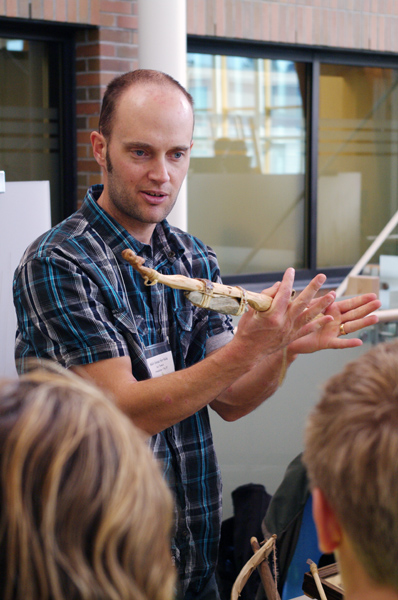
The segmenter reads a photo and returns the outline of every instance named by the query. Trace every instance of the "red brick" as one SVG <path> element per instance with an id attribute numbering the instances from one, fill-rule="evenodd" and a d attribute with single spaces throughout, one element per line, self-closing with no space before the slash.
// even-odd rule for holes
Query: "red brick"
<path id="1" fill-rule="evenodd" d="M 97 185 L 95 184 L 100 184 L 103 182 L 102 179 L 102 173 L 100 170 L 100 168 L 98 164 L 97 167 L 99 170 L 99 172 L 97 173 L 93 173 L 88 176 L 88 186 Z"/>
<path id="2" fill-rule="evenodd" d="M 130 1 L 125 1 L 121 0 L 117 1 L 111 0 L 101 0 L 101 12 L 108 12 L 114 14 L 125 14 L 130 15 L 132 12 L 132 5 Z"/>
<path id="3" fill-rule="evenodd" d="M 241 2 L 242 11 L 243 37 L 247 39 L 251 39 L 253 35 L 253 2 Z"/>
<path id="4" fill-rule="evenodd" d="M 272 4 L 270 7 L 271 11 L 270 16 L 270 40 L 273 41 L 280 41 L 278 40 L 279 34 L 279 6 L 276 4 Z"/>
<path id="5" fill-rule="evenodd" d="M 77 74 L 76 77 L 76 81 L 77 85 L 81 87 L 88 86 L 95 86 L 99 84 L 100 80 L 100 73 L 98 72 L 96 73 L 87 73 Z"/>
<path id="6" fill-rule="evenodd" d="M 29 12 L 30 8 L 29 4 L 27 0 L 19 0 L 18 9 L 19 7 L 18 13 L 18 17 L 25 18 L 29 18 Z"/>
<path id="7" fill-rule="evenodd" d="M 385 40 L 386 16 L 379 16 L 378 19 L 378 50 L 382 51 L 386 51 Z"/>
<path id="8" fill-rule="evenodd" d="M 362 14 L 361 25 L 361 48 L 366 49 L 370 48 L 370 18 L 369 14 L 364 13 L 366 14 Z"/>
<path id="9" fill-rule="evenodd" d="M 100 103 L 98 102 L 78 102 L 76 108 L 76 114 L 79 115 L 84 115 L 84 114 L 88 115 L 99 114 L 100 110 Z"/>
<path id="10" fill-rule="evenodd" d="M 373 13 L 370 17 L 370 49 L 372 50 L 376 50 L 378 45 L 378 39 L 377 22 L 377 18 Z"/>
<path id="11" fill-rule="evenodd" d="M 256 40 L 261 40 L 261 27 L 262 23 L 261 16 L 261 4 L 257 2 L 256 2 L 253 7 L 253 38 Z"/>
<path id="12" fill-rule="evenodd" d="M 215 5 L 213 1 L 214 0 L 206 0 L 206 22 L 205 26 L 206 34 L 209 35 L 214 35 L 215 31 Z"/>
<path id="13" fill-rule="evenodd" d="M 93 44 L 79 45 L 76 50 L 77 57 L 89 57 L 98 56 L 103 53 L 106 48 L 105 44 L 101 45 L 95 43 Z M 113 48 L 113 45 L 109 44 L 109 48 Z"/>
<path id="14" fill-rule="evenodd" d="M 77 133 L 77 143 L 80 144 L 90 144 L 90 137 L 91 129 L 90 131 L 84 130 L 85 131 L 79 130 Z"/>
<path id="15" fill-rule="evenodd" d="M 133 36 L 131 31 L 127 30 L 113 29 L 101 28 L 99 31 L 99 38 L 101 42 L 127 43 L 133 43 Z"/>
<path id="16" fill-rule="evenodd" d="M 270 11 L 269 4 L 263 2 L 261 6 L 262 18 L 262 38 L 265 42 L 266 41 L 270 39 Z"/>
<path id="17" fill-rule="evenodd" d="M 100 26 L 105 27 L 116 27 L 117 20 L 116 16 L 105 13 L 100 12 L 99 22 Z"/>
<path id="18" fill-rule="evenodd" d="M 90 131 L 95 130 L 98 128 L 98 116 L 94 117 L 94 116 L 87 118 L 88 124 L 88 126 Z"/>
<path id="19" fill-rule="evenodd" d="M 289 6 L 288 9 L 288 42 L 293 43 L 295 43 L 296 39 L 295 31 L 296 27 L 297 13 L 297 8 L 294 6 Z"/>
<path id="20" fill-rule="evenodd" d="M 313 11 L 314 26 L 313 29 L 313 41 L 312 43 L 319 45 L 323 43 L 323 36 L 321 28 L 322 24 L 321 15 L 322 11 L 318 8 L 314 8 Z"/>
<path id="21" fill-rule="evenodd" d="M 51 20 L 55 18 L 54 11 L 54 7 L 52 3 L 48 2 L 44 2 L 43 5 L 44 5 L 44 9 L 43 18 L 46 20 Z M 7 0 L 7 6 L 10 1 L 11 0 Z M 8 14 L 7 16 L 13 16 L 9 14 Z"/>
<path id="22" fill-rule="evenodd" d="M 114 58 L 108 58 L 100 57 L 99 62 L 99 68 L 95 71 L 90 74 L 84 75 L 81 76 L 81 81 L 79 78 L 79 85 L 98 85 L 103 72 L 124 72 L 125 69 L 129 62 L 126 58 L 126 60 Z"/>
<path id="23" fill-rule="evenodd" d="M 79 12 L 78 19 L 80 23 L 86 23 L 90 22 L 89 17 L 89 11 L 88 0 L 79 0 Z"/>
<path id="24" fill-rule="evenodd" d="M 224 4 L 225 12 L 225 35 L 232 38 L 236 37 L 235 22 L 236 24 L 235 13 L 235 4 L 234 0 L 225 0 Z M 217 13 L 216 11 L 215 31 L 217 31 Z M 217 6 L 216 9 L 217 12 Z"/>
<path id="25" fill-rule="evenodd" d="M 242 4 L 241 0 L 235 0 L 234 4 L 235 12 L 234 20 L 235 22 L 234 37 L 238 38 L 242 38 L 243 36 L 243 23 Z"/>
<path id="26" fill-rule="evenodd" d="M 350 47 L 350 48 L 354 47 L 354 33 L 353 29 L 354 25 L 353 14 L 354 13 L 346 11 L 346 47 Z"/>
<path id="27" fill-rule="evenodd" d="M 77 0 L 68 0 L 67 3 L 67 14 L 66 18 L 68 22 L 77 22 Z"/>
<path id="28" fill-rule="evenodd" d="M 137 58 L 138 56 L 138 47 L 136 47 L 128 45 L 121 45 L 113 48 L 116 52 L 116 56 L 120 58 Z"/>
<path id="29" fill-rule="evenodd" d="M 86 145 L 78 145 L 77 148 L 77 158 L 80 159 L 85 159 L 89 157 L 88 150 L 88 146 Z"/>
<path id="30" fill-rule="evenodd" d="M 87 171 L 91 172 L 95 171 L 99 168 L 98 164 L 95 160 L 94 158 L 90 159 L 81 159 L 77 161 L 77 165 L 79 172 L 87 172 Z"/>
<path id="31" fill-rule="evenodd" d="M 328 11 L 328 15 L 327 17 L 329 22 L 328 23 L 328 45 L 333 46 L 337 46 L 337 12 L 335 9 L 331 9 L 333 10 Z"/>
<path id="32" fill-rule="evenodd" d="M 222 36 L 226 35 L 225 26 L 225 15 L 224 0 L 216 0 L 216 35 L 221 36 Z"/>
<path id="33" fill-rule="evenodd" d="M 91 0 L 91 24 L 95 25 L 99 25 L 100 23 L 100 0 Z"/>
<path id="34" fill-rule="evenodd" d="M 205 35 L 206 32 L 205 27 L 206 22 L 205 13 L 205 1 L 203 0 L 196 0 L 196 31 L 195 29 L 196 34 L 201 35 Z"/>
<path id="35" fill-rule="evenodd" d="M 116 23 L 117 27 L 129 29 L 137 29 L 138 27 L 138 20 L 137 16 L 117 16 L 116 19 Z"/>
<path id="36" fill-rule="evenodd" d="M 77 74 L 78 73 L 86 72 L 87 70 L 87 63 L 86 59 L 77 59 L 75 65 Z"/>
<path id="37" fill-rule="evenodd" d="M 278 37 L 280 41 L 285 43 L 288 41 L 287 38 L 287 29 L 288 25 L 287 20 L 287 7 L 283 5 L 280 5 L 279 8 L 278 21 L 279 19 Z"/>
<path id="38" fill-rule="evenodd" d="M 31 10 L 32 18 L 35 19 L 42 19 L 43 17 L 42 7 L 41 4 L 41 0 L 32 0 L 31 5 Z"/>

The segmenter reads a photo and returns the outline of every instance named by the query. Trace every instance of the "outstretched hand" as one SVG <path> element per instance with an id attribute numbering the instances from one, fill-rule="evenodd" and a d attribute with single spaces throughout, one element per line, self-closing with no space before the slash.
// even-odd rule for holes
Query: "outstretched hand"
<path id="1" fill-rule="evenodd" d="M 330 316 L 334 319 L 327 322 L 319 321 L 316 330 L 292 342 L 289 346 L 289 353 L 294 354 L 299 354 L 312 353 L 319 350 L 326 349 L 340 349 L 356 347 L 362 345 L 362 340 L 358 338 L 346 337 L 346 334 L 353 333 L 378 322 L 378 316 L 369 314 L 380 308 L 381 303 L 375 294 L 370 293 L 334 302 L 325 310 L 324 314 Z"/>
<path id="2" fill-rule="evenodd" d="M 331 292 L 316 298 L 317 293 L 326 279 L 325 275 L 317 275 L 295 299 L 291 299 L 294 277 L 294 269 L 289 268 L 285 273 L 282 281 L 265 292 L 274 298 L 270 309 L 264 312 L 258 312 L 251 309 L 241 317 L 234 340 L 244 345 L 240 351 L 257 359 L 278 351 L 300 337 L 309 335 L 333 320 L 333 315 L 327 314 L 327 309 L 335 301 L 335 293 Z"/>

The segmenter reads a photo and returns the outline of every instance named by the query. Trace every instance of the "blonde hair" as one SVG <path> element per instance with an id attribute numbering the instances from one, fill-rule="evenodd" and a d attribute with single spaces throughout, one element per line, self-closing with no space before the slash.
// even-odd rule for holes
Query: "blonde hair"
<path id="1" fill-rule="evenodd" d="M 64 600 L 68 599 L 145 600 L 171 600 L 175 581 L 175 573 L 170 554 L 170 541 L 173 513 L 171 496 L 158 467 L 140 432 L 100 390 L 78 376 L 59 368 L 47 366 L 30 372 L 16 381 L 3 382 L 0 386 L 0 458 L 1 474 L 0 497 L 0 569 L 3 575 L 0 594 L 4 600 Z"/>
<path id="2" fill-rule="evenodd" d="M 324 389 L 323 396 L 308 419 L 305 436 L 304 462 L 307 467 L 311 486 L 320 488 L 336 513 L 343 527 L 353 543 L 358 559 L 374 581 L 398 589 L 398 355 L 398 341 L 378 345 L 355 361 L 348 364 L 342 372 L 329 379 Z"/>

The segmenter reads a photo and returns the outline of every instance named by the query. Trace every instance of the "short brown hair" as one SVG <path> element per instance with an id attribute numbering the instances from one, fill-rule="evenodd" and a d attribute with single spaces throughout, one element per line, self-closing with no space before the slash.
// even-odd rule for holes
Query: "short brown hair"
<path id="1" fill-rule="evenodd" d="M 183 93 L 191 106 L 193 112 L 194 104 L 193 97 L 189 93 L 179 82 L 169 75 L 159 71 L 147 69 L 138 69 L 134 71 L 128 72 L 113 79 L 108 85 L 103 98 L 99 121 L 99 132 L 109 141 L 111 135 L 113 118 L 117 102 L 123 93 L 132 86 L 140 84 L 156 84 L 160 86 L 173 86 Z"/>
<path id="2" fill-rule="evenodd" d="M 0 386 L 0 565 L 1 574 L 0 595 L 3 600 L 73 600 L 92 598 L 99 600 L 170 600 L 176 580 L 170 549 L 173 512 L 171 496 L 153 456 L 143 439 L 142 434 L 101 391 L 82 378 L 58 367 L 37 369 L 15 381 L 2 382 Z"/>
<path id="3" fill-rule="evenodd" d="M 380 344 L 347 365 L 342 372 L 330 378 L 326 384 L 321 399 L 309 416 L 305 436 L 304 462 L 307 467 L 311 486 L 320 488 L 336 514 L 354 546 L 359 561 L 373 580 L 398 590 L 398 360 L 398 341 Z"/>

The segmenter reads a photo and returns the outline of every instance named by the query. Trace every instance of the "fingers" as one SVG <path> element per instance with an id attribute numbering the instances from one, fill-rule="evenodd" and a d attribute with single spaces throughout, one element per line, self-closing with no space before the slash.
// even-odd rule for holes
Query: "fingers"
<path id="1" fill-rule="evenodd" d="M 303 337 L 315 332 L 319 329 L 323 328 L 328 324 L 334 321 L 333 317 L 330 315 L 322 315 L 317 318 L 314 318 L 310 321 L 306 323 L 302 326 L 298 332 L 297 337 Z"/>
<path id="2" fill-rule="evenodd" d="M 263 313 L 259 312 L 254 316 L 258 319 L 269 319 L 272 314 L 281 316 L 285 313 L 291 298 L 293 287 L 295 272 L 294 268 L 288 268 L 285 272 L 281 282 L 278 282 L 272 286 L 271 291 L 274 292 L 273 297 L 273 301 L 269 310 Z"/>
<path id="3" fill-rule="evenodd" d="M 370 293 L 359 296 L 338 301 L 338 306 L 341 314 L 349 312 L 356 309 L 362 309 L 366 310 L 366 307 L 377 307 L 370 310 L 376 310 L 381 306 L 381 302 L 377 298 L 376 294 Z"/>
<path id="4" fill-rule="evenodd" d="M 376 299 L 366 302 L 365 304 L 355 303 L 349 308 L 345 301 L 340 301 L 336 303 L 336 308 L 338 308 L 340 313 L 340 319 L 342 323 L 346 323 L 358 320 L 363 318 L 378 310 L 381 306 L 381 302 L 376 298 Z M 377 322 L 377 315 L 373 315 L 375 318 L 374 324 Z"/>
<path id="5" fill-rule="evenodd" d="M 310 283 L 299 295 L 292 303 L 291 311 L 298 315 L 302 312 L 301 325 L 309 323 L 319 315 L 325 312 L 334 301 L 336 296 L 334 290 L 314 300 L 314 297 L 322 286 L 326 279 L 326 275 L 320 274 L 313 279 Z"/>
<path id="6" fill-rule="evenodd" d="M 358 338 L 338 338 L 332 339 L 328 347 L 330 349 L 344 349 L 357 347 L 361 346 L 363 342 Z"/>
<path id="7" fill-rule="evenodd" d="M 323 274 L 319 274 L 303 289 L 294 301 L 295 305 L 299 307 L 302 303 L 307 308 L 311 302 L 326 280 L 326 276 Z"/>
<path id="8" fill-rule="evenodd" d="M 272 298 L 274 298 L 281 284 L 281 282 L 276 282 L 269 288 L 263 289 L 261 293 L 263 293 Z"/>
<path id="9" fill-rule="evenodd" d="M 370 315 L 363 318 L 353 320 L 349 321 L 345 321 L 343 326 L 345 334 L 353 333 L 362 329 L 366 327 L 372 326 L 378 322 L 378 317 L 375 315 Z"/>

